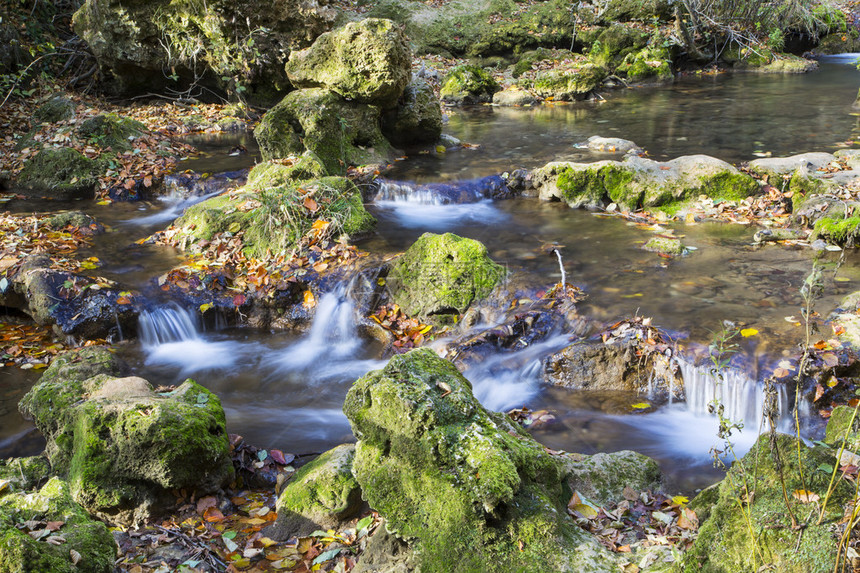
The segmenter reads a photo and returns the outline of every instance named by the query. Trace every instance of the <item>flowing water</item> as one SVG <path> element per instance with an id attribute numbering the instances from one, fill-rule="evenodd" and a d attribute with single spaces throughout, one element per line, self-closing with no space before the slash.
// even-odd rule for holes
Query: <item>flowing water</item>
<path id="1" fill-rule="evenodd" d="M 578 307 L 584 316 L 609 323 L 634 315 L 648 316 L 687 345 L 707 344 L 725 319 L 752 324 L 761 334 L 743 341 L 740 350 L 744 370 L 730 371 L 718 390 L 706 368 L 681 363 L 690 399 L 641 416 L 617 415 L 636 398 L 615 393 L 574 392 L 543 385 L 540 360 L 570 343 L 572 336 L 561 332 L 520 351 L 496 355 L 464 371 L 484 405 L 497 411 L 520 406 L 551 409 L 559 422 L 534 432 L 549 447 L 589 453 L 631 448 L 656 457 L 670 474 L 670 483 L 688 491 L 714 481 L 719 476 L 709 469 L 709 448 L 721 446 L 714 419 L 703 410 L 718 392 L 734 419 L 745 422 L 748 431 L 734 438 L 740 450 L 748 446 L 761 417 L 761 392 L 756 381 L 778 361 L 794 353 L 803 333 L 785 318 L 800 313 L 799 287 L 811 268 L 813 254 L 809 249 L 752 245 L 753 229 L 723 224 L 672 225 L 696 252 L 669 262 L 639 249 L 652 232 L 619 220 L 532 199 L 492 201 L 476 194 L 467 204 L 450 204 L 425 188 L 416 193 L 411 181 L 425 184 L 472 179 L 561 159 L 590 161 L 604 157 L 574 146 L 594 134 L 630 138 L 658 159 L 703 152 L 736 163 L 767 152 L 776 156 L 808 151 L 832 151 L 860 135 L 851 108 L 857 90 L 857 71 L 846 63 L 823 63 L 819 72 L 800 76 L 733 75 L 680 79 L 673 86 L 611 92 L 604 101 L 521 109 L 484 108 L 452 111 L 445 132 L 482 147 L 436 154 L 416 154 L 397 164 L 393 184 L 369 207 L 379 219 L 378 233 L 360 244 L 366 250 L 384 253 L 401 252 L 425 231 L 452 232 L 483 241 L 493 258 L 507 266 L 512 280 L 546 289 L 562 279 L 585 290 L 589 297 Z M 353 438 L 341 408 L 344 395 L 355 378 L 384 364 L 378 344 L 360 338 L 347 284 L 319 298 L 315 320 L 304 333 L 274 333 L 202 326 L 194 314 L 171 303 L 153 307 L 141 317 L 141 340 L 120 346 L 137 373 L 159 386 L 194 377 L 221 397 L 230 429 L 257 445 L 303 453 L 325 449 Z M 100 257 L 99 274 L 142 289 L 181 259 L 173 250 L 134 244 L 180 212 L 182 198 L 98 208 L 79 202 L 112 229 L 86 254 Z M 0 404 L 0 446 L 9 449 L 27 428 L 14 414 L 13 404 L 35 376 L 6 370 Z M 255 151 L 246 139 L 249 155 L 228 158 L 224 150 L 237 142 L 206 142 L 206 155 L 181 167 L 208 174 L 245 168 L 255 160 Z M 826 315 L 844 294 L 860 289 L 860 260 L 852 252 L 834 281 L 832 274 L 816 309 Z M 9 209 L 32 213 L 33 203 L 11 202 Z M 824 254 L 824 263 L 834 265 L 839 254 Z"/>

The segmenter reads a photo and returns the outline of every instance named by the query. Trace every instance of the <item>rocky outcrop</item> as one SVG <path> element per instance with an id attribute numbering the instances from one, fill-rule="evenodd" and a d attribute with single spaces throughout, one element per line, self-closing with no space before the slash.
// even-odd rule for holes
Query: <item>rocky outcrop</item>
<path id="1" fill-rule="evenodd" d="M 4 490 L 0 492 L 0 570 L 5 572 L 40 573 L 112 573 L 117 550 L 115 541 L 105 524 L 93 519 L 72 499 L 69 484 L 55 476 L 37 491 L 23 492 Z"/>
<path id="2" fill-rule="evenodd" d="M 199 85 L 222 92 L 239 94 L 257 104 L 272 105 L 291 87 L 283 66 L 292 50 L 309 46 L 315 38 L 332 27 L 337 14 L 325 1 L 307 0 L 267 0 L 263 3 L 247 0 L 215 0 L 203 3 L 186 0 L 87 0 L 75 15 L 73 25 L 76 33 L 86 41 L 102 69 L 112 79 L 107 85 L 109 90 L 126 95 L 151 92 L 168 88 L 180 92 Z"/>
<path id="3" fill-rule="evenodd" d="M 565 505 L 571 494 L 564 484 L 564 466 L 504 415 L 489 413 L 474 399 L 469 382 L 449 363 L 425 348 L 392 358 L 383 370 L 372 372 L 357 381 L 346 396 L 344 410 L 358 439 L 352 472 L 370 506 L 387 519 L 388 528 L 415 543 L 421 571 L 516 571 L 537 570 L 600 572 L 616 569 L 614 556 L 568 517 Z"/>
<path id="4" fill-rule="evenodd" d="M 758 192 L 759 186 L 755 180 L 724 161 L 705 155 L 681 156 L 665 163 L 631 155 L 622 161 L 607 160 L 591 163 L 552 162 L 532 172 L 531 182 L 542 200 L 561 200 L 573 207 L 599 208 L 614 203 L 631 210 L 642 207 L 663 207 L 704 194 L 712 198 L 739 200 Z"/>
<path id="5" fill-rule="evenodd" d="M 324 88 L 335 92 L 344 98 L 361 103 L 372 104 L 384 109 L 394 107 L 409 82 L 411 74 L 411 54 L 404 35 L 398 26 L 389 20 L 372 18 L 350 23 L 334 31 L 322 34 L 308 49 L 292 52 L 285 69 L 293 85 L 299 88 Z"/>
<path id="6" fill-rule="evenodd" d="M 48 441 L 46 450 L 54 471 L 67 477 L 73 498 L 89 511 L 111 521 L 123 523 L 141 520 L 176 501 L 170 490 L 185 488 L 208 494 L 225 485 L 233 476 L 223 410 L 218 397 L 190 379 L 172 391 L 156 393 L 145 379 L 123 376 L 123 367 L 107 348 L 92 347 L 58 356 L 20 403 L 21 413 L 32 420 Z"/>
<path id="7" fill-rule="evenodd" d="M 448 233 L 441 235 L 425 233 L 400 257 L 393 264 L 386 281 L 392 299 L 410 316 L 442 318 L 464 313 L 473 301 L 486 297 L 505 275 L 505 269 L 491 260 L 484 245 L 477 241 Z"/>

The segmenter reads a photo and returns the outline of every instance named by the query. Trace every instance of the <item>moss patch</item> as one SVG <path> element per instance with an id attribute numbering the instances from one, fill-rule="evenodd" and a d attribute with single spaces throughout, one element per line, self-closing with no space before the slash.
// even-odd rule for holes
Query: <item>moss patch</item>
<path id="1" fill-rule="evenodd" d="M 93 196 L 98 185 L 98 179 L 106 169 L 103 162 L 89 158 L 71 148 L 44 148 L 34 157 L 26 162 L 18 178 L 18 183 L 24 188 L 36 195 L 42 195 L 63 200 L 78 198 L 88 198 Z"/>
<path id="2" fill-rule="evenodd" d="M 492 101 L 493 94 L 501 89 L 493 77 L 483 69 L 473 65 L 462 65 L 451 69 L 443 81 L 440 90 L 440 97 L 444 102 L 463 104 L 474 104 Z"/>
<path id="3" fill-rule="evenodd" d="M 81 124 L 78 129 L 79 135 L 102 148 L 110 148 L 115 151 L 122 151 L 131 149 L 130 138 L 135 138 L 147 132 L 145 125 L 135 120 L 110 113 L 108 114 L 101 114 L 88 119 Z"/>
<path id="4" fill-rule="evenodd" d="M 846 219 L 835 219 L 828 217 L 821 218 L 815 223 L 814 228 L 813 239 L 820 238 L 832 244 L 841 245 L 854 244 L 858 235 L 858 230 L 860 230 L 860 217 L 853 216 Z"/>

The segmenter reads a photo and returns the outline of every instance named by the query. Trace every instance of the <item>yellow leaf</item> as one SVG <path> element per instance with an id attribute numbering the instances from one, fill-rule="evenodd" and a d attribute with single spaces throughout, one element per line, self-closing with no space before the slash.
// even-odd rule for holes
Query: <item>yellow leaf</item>
<path id="1" fill-rule="evenodd" d="M 581 503 L 575 504 L 569 508 L 571 512 L 580 517 L 583 517 L 587 519 L 593 519 L 597 517 L 598 513 L 595 509 L 588 505 Z"/>
<path id="2" fill-rule="evenodd" d="M 442 154 L 446 153 L 446 149 L 445 146 L 441 145 L 437 145 L 439 146 L 436 146 L 436 152 Z"/>
<path id="3" fill-rule="evenodd" d="M 312 291 L 306 290 L 303 295 L 304 299 L 303 301 L 303 305 L 306 309 L 310 309 L 315 307 L 316 302 L 315 297 Z"/>
<path id="4" fill-rule="evenodd" d="M 752 328 L 748 328 L 746 329 L 741 329 L 740 334 L 744 337 L 751 337 L 756 335 L 760 332 L 756 329 Z"/>
<path id="5" fill-rule="evenodd" d="M 112 203 L 112 201 L 108 199 L 104 200 L 97 202 L 97 205 L 108 205 Z"/>
<path id="6" fill-rule="evenodd" d="M 46 368 L 48 365 L 44 363 L 34 363 L 33 365 L 33 369 L 37 369 L 35 370 Z"/>
<path id="7" fill-rule="evenodd" d="M 631 408 L 638 409 L 647 409 L 652 407 L 649 403 L 641 402 L 639 403 L 633 404 L 632 403 Z"/>
<path id="8" fill-rule="evenodd" d="M 672 498 L 672 503 L 673 503 L 680 506 L 685 504 L 689 502 L 689 500 L 686 496 L 679 495 Z"/>
<path id="9" fill-rule="evenodd" d="M 202 313 L 205 313 L 206 311 L 214 306 L 214 304 L 210 303 L 205 303 L 199 306 L 199 308 Z"/>
<path id="10" fill-rule="evenodd" d="M 810 503 L 819 501 L 820 497 L 819 495 L 812 492 L 806 490 L 798 489 L 799 490 L 794 490 L 792 494 L 794 498 L 804 503 Z"/>

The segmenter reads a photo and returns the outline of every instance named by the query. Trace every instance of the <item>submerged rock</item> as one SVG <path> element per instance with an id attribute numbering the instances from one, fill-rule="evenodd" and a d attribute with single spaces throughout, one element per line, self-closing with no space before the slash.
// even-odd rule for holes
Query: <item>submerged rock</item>
<path id="1" fill-rule="evenodd" d="M 29 493 L 0 491 L 0 571 L 15 573 L 112 573 L 118 547 L 105 524 L 91 518 L 71 497 L 69 484 L 55 476 L 38 491 Z M 58 528 L 52 531 L 45 529 L 47 522 L 59 523 Z"/>
<path id="2" fill-rule="evenodd" d="M 488 412 L 474 399 L 469 382 L 449 363 L 425 348 L 392 358 L 383 370 L 371 372 L 355 382 L 348 394 L 343 407 L 358 441 L 352 470 L 369 505 L 387 519 L 389 529 L 414 542 L 421 571 L 527 571 L 536 570 L 602 572 L 616 569 L 614 556 L 566 515 L 566 505 L 571 493 L 564 484 L 563 465 L 506 416 Z"/>
<path id="3" fill-rule="evenodd" d="M 531 182 L 543 200 L 562 200 L 572 207 L 599 208 L 614 203 L 631 210 L 642 207 L 664 207 L 705 194 L 712 198 L 739 200 L 757 192 L 760 188 L 755 180 L 724 161 L 706 155 L 681 156 L 666 162 L 659 162 L 637 156 L 629 156 L 622 161 L 607 160 L 591 163 L 552 162 L 532 172 Z"/>
<path id="4" fill-rule="evenodd" d="M 92 198 L 98 186 L 98 179 L 106 169 L 104 162 L 88 158 L 73 148 L 44 148 L 31 159 L 26 161 L 17 181 L 18 185 L 30 195 L 61 200 Z"/>
<path id="5" fill-rule="evenodd" d="M 462 65 L 451 69 L 441 85 L 440 94 L 442 101 L 453 104 L 467 105 L 492 102 L 493 94 L 501 89 L 499 85 L 491 75 L 480 67 L 469 65 Z"/>
<path id="6" fill-rule="evenodd" d="M 732 465 L 725 480 L 698 495 L 690 504 L 698 516 L 700 525 L 698 537 L 684 558 L 684 571 L 709 571 L 718 572 L 758 570 L 764 564 L 772 565 L 778 571 L 789 573 L 823 573 L 835 570 L 838 543 L 831 530 L 843 516 L 844 504 L 852 497 L 853 489 L 846 480 L 838 480 L 821 523 L 817 523 L 819 504 L 801 504 L 795 499 L 798 490 L 805 489 L 813 495 L 821 495 L 822 502 L 830 480 L 830 473 L 819 471 L 819 466 L 834 463 L 835 450 L 818 446 L 810 448 L 801 443 L 799 448 L 793 436 L 776 434 L 772 442 L 770 434 L 762 434 L 749 453 Z M 794 513 L 806 525 L 801 534 L 793 529 L 786 507 L 782 479 Z M 779 465 L 774 458 L 775 451 L 779 457 Z M 802 466 L 804 479 L 799 475 Z M 749 490 L 747 494 L 744 490 L 744 483 Z"/>
<path id="7" fill-rule="evenodd" d="M 122 376 L 122 366 L 107 348 L 93 347 L 81 351 L 58 356 L 19 405 L 22 414 L 31 419 L 47 439 L 47 453 L 55 472 L 68 477 L 73 498 L 88 510 L 112 521 L 124 523 L 141 520 L 176 501 L 170 490 L 188 488 L 203 493 L 215 491 L 233 477 L 223 410 L 218 397 L 190 379 L 169 393 L 156 393 L 145 379 Z"/>
<path id="8" fill-rule="evenodd" d="M 362 506 L 360 487 L 351 473 L 356 447 L 352 444 L 345 444 L 323 453 L 313 461 L 302 467 L 291 479 L 279 496 L 276 507 L 278 519 L 266 535 L 277 540 L 285 540 L 293 536 L 304 537 L 317 530 L 327 530 L 356 515 Z"/>
<path id="9" fill-rule="evenodd" d="M 348 166 L 383 163 L 393 157 L 393 149 L 382 133 L 380 127 L 380 109 L 374 106 L 345 100 L 335 92 L 319 88 L 293 91 L 265 114 L 254 132 L 264 159 L 268 160 L 300 155 L 307 149 L 324 165 L 329 174 L 344 174 Z"/>
<path id="10" fill-rule="evenodd" d="M 301 88 L 326 88 L 347 99 L 362 103 L 373 104 L 385 109 L 394 107 L 409 82 L 411 74 L 411 54 L 404 35 L 398 26 L 389 20 L 370 18 L 357 22 L 352 22 L 334 31 L 321 34 L 309 48 L 291 53 L 286 68 L 287 75 L 294 86 Z"/>
<path id="11" fill-rule="evenodd" d="M 386 281 L 393 300 L 410 316 L 456 315 L 464 313 L 473 301 L 486 297 L 505 275 L 505 269 L 491 260 L 484 245 L 477 241 L 448 233 L 441 235 L 426 232 L 394 263 Z"/>

